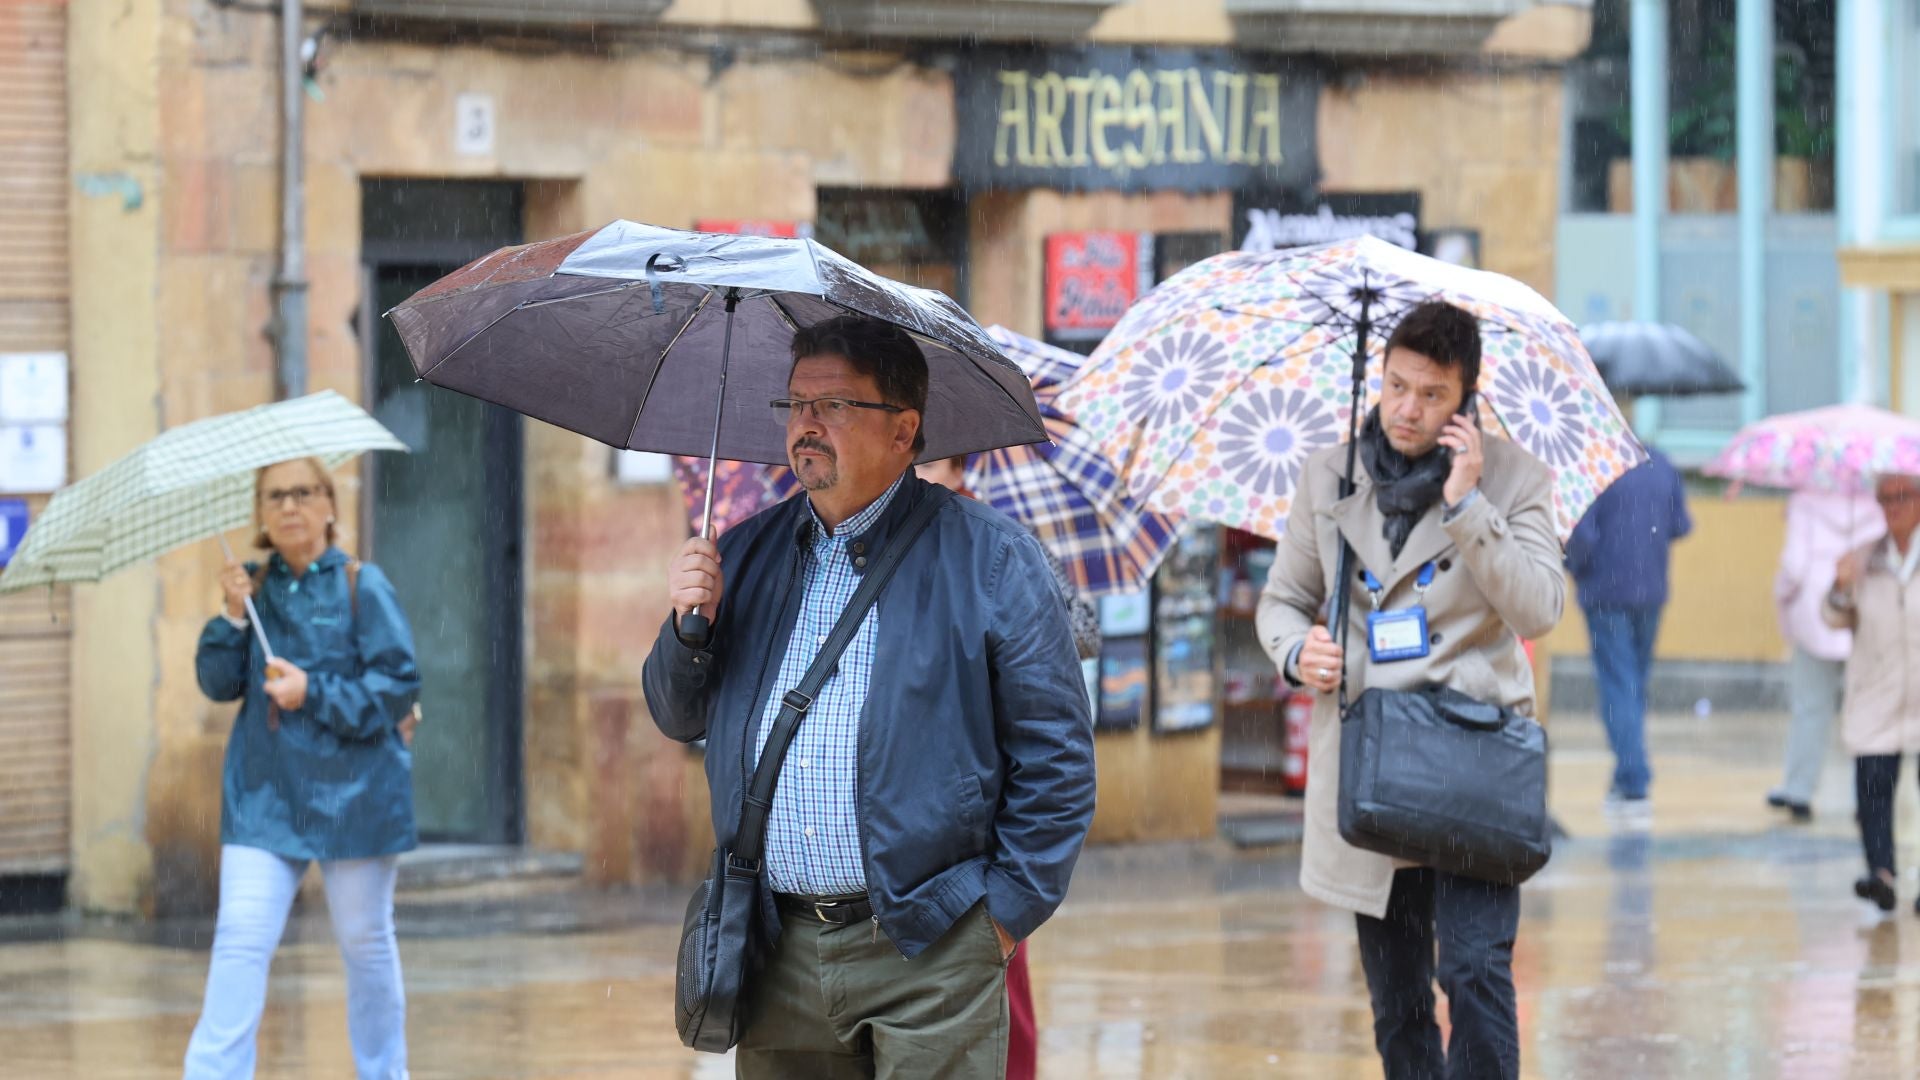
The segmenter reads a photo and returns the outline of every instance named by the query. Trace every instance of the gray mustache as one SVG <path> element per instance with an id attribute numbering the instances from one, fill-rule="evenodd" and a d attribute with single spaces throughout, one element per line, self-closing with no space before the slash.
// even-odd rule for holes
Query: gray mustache
<path id="1" fill-rule="evenodd" d="M 826 456 L 832 461 L 835 457 L 834 453 L 828 445 L 821 441 L 803 438 L 792 445 L 792 451 L 796 453 L 803 451 L 816 451 Z"/>

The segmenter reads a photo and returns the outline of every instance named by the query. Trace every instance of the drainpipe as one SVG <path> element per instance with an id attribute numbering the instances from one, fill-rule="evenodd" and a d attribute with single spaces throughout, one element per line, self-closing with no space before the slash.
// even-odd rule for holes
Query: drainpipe
<path id="1" fill-rule="evenodd" d="M 1773 209 L 1773 179 L 1775 152 L 1774 68 L 1775 62 L 1773 0 L 1739 0 L 1736 15 L 1736 135 L 1738 186 L 1740 369 L 1746 388 L 1741 401 L 1741 424 L 1751 424 L 1764 416 L 1768 376 L 1766 267 L 1768 221 Z"/>
<path id="2" fill-rule="evenodd" d="M 1634 262 L 1633 320 L 1660 321 L 1661 273 L 1661 234 L 1668 203 L 1668 10 L 1666 0 L 1632 0 L 1630 23 L 1630 78 L 1632 147 Z M 1661 423 L 1658 398 L 1644 397 L 1636 400 L 1633 419 L 1642 436 L 1651 439 Z"/>
<path id="3" fill-rule="evenodd" d="M 307 281 L 305 276 L 304 189 L 303 59 L 301 55 L 304 0 L 280 0 L 281 60 L 282 149 L 279 263 L 273 281 L 274 314 L 271 329 L 275 352 L 276 395 L 282 399 L 305 395 L 307 386 Z"/>

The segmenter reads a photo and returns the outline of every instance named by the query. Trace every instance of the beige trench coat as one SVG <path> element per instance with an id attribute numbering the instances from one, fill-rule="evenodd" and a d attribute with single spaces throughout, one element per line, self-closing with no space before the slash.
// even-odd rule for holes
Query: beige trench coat
<path id="1" fill-rule="evenodd" d="M 1567 582 L 1552 507 L 1552 475 L 1543 463 L 1507 441 L 1488 438 L 1479 496 L 1450 522 L 1437 504 L 1417 524 L 1398 559 L 1393 559 L 1365 466 L 1356 466 L 1357 493 L 1341 501 L 1337 495 L 1346 455 L 1344 445 L 1320 451 L 1308 458 L 1257 614 L 1261 644 L 1281 669 L 1294 647 L 1303 642 L 1334 585 L 1341 534 L 1352 543 L 1358 560 L 1384 584 L 1383 609 L 1400 609 L 1415 604 L 1415 578 L 1426 561 L 1436 561 L 1438 573 L 1426 595 L 1431 649 L 1426 658 L 1370 665 L 1365 621 L 1372 604 L 1353 567 L 1347 667 L 1351 696 L 1367 688 L 1412 689 L 1435 683 L 1533 716 L 1535 684 L 1520 638 L 1538 638 L 1556 626 L 1563 612 Z M 1385 914 L 1396 865 L 1393 859 L 1349 846 L 1339 836 L 1337 821 L 1340 739 L 1336 696 L 1321 695 L 1311 723 L 1302 889 L 1326 903 L 1378 918 Z"/>
<path id="2" fill-rule="evenodd" d="M 1853 647 L 1846 666 L 1842 729 L 1844 745 L 1856 756 L 1920 752 L 1920 574 L 1904 586 L 1888 564 L 1889 552 L 1896 550 L 1888 538 L 1863 548 L 1853 557 L 1865 559 L 1866 569 L 1853 586 L 1851 611 L 1836 609 L 1828 602 L 1823 613 L 1832 626 L 1853 631 Z"/>

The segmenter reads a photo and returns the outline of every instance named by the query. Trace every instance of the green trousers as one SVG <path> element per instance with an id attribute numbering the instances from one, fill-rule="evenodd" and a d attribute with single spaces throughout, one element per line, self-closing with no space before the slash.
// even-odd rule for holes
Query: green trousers
<path id="1" fill-rule="evenodd" d="M 908 961 L 871 921 L 842 928 L 802 916 L 782 915 L 782 936 L 769 965 L 750 992 L 747 1027 L 736 1051 L 736 1075 L 743 1080 L 837 1080 L 841 1078 L 999 1080 L 1005 1075 L 1008 1032 L 1005 966 L 993 925 L 983 903 L 963 915 L 947 934 L 918 956 Z"/>

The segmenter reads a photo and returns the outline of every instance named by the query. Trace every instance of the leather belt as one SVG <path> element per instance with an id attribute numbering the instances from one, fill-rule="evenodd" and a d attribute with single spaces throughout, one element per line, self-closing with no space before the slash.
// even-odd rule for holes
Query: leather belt
<path id="1" fill-rule="evenodd" d="M 872 918 L 872 906 L 866 895 L 818 897 L 793 894 L 775 893 L 776 906 L 782 912 L 832 925 L 843 926 L 864 922 Z"/>

